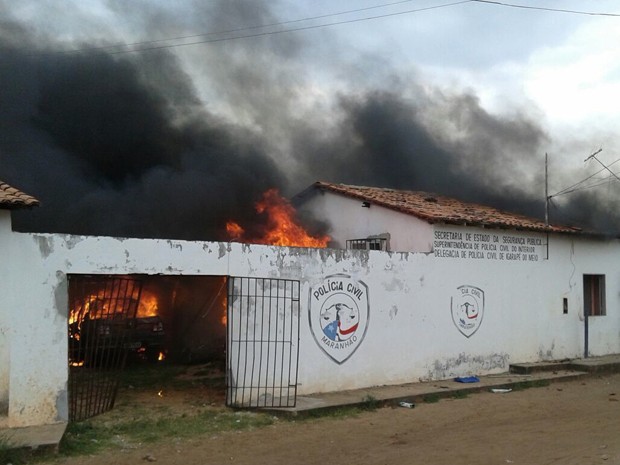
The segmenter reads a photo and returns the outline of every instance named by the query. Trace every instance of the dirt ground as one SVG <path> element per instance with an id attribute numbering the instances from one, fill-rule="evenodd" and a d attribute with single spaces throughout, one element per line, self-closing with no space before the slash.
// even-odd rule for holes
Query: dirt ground
<path id="1" fill-rule="evenodd" d="M 346 418 L 327 417 L 294 421 L 279 420 L 273 425 L 249 431 L 233 432 L 140 445 L 135 448 L 102 452 L 95 456 L 58 459 L 55 463 L 74 465 L 140 464 L 145 463 L 194 465 L 217 464 L 340 464 L 344 465 L 399 464 L 451 465 L 460 464 L 580 464 L 620 464 L 620 374 L 587 378 L 502 394 L 485 392 L 458 399 L 444 399 L 438 402 L 418 404 L 414 409 L 385 407 Z"/>

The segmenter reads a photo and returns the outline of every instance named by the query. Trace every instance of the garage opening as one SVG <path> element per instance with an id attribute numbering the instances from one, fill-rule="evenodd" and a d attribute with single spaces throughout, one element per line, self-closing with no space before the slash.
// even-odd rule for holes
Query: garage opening
<path id="1" fill-rule="evenodd" d="M 112 409 L 123 370 L 131 370 L 146 364 L 207 364 L 220 374 L 222 395 L 225 388 L 225 370 L 227 278 L 222 276 L 100 275 L 69 275 L 69 421 L 80 421 Z"/>
<path id="2" fill-rule="evenodd" d="M 145 366 L 198 365 L 209 367 L 209 389 L 219 389 L 223 403 L 233 407 L 292 407 L 296 401 L 299 330 L 299 281 L 278 279 L 212 276 L 112 275 L 69 275 L 69 421 L 80 421 L 113 409 L 123 372 Z"/>

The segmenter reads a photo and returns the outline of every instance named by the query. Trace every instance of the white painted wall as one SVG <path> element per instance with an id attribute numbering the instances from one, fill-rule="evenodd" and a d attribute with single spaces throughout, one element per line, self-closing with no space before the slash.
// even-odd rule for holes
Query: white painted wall
<path id="1" fill-rule="evenodd" d="M 319 191 L 314 195 L 310 197 L 299 207 L 299 211 L 311 211 L 315 217 L 329 220 L 331 229 L 327 232 L 332 238 L 331 247 L 346 249 L 346 240 L 363 239 L 372 236 L 386 233 L 390 234 L 389 251 L 405 251 L 428 252 L 432 251 L 432 227 L 427 223 L 412 216 L 403 214 L 374 204 L 367 208 L 362 206 L 362 201 L 325 191 Z"/>
<path id="2" fill-rule="evenodd" d="M 11 330 L 10 347 L 9 425 L 14 426 L 66 423 L 67 345 L 67 273 L 123 274 L 222 275 L 296 279 L 301 283 L 301 329 L 299 369 L 299 394 L 507 371 L 509 363 L 580 357 L 583 353 L 583 273 L 605 274 L 607 278 L 607 316 L 591 318 L 590 354 L 620 353 L 620 243 L 576 237 L 551 236 L 548 261 L 545 247 L 537 245 L 535 261 L 439 257 L 432 253 L 397 253 L 291 248 L 237 244 L 10 233 L 11 281 L 0 288 L 0 309 L 9 310 Z M 350 275 L 368 285 L 370 312 L 367 333 L 356 351 L 345 363 L 337 364 L 320 349 L 311 332 L 309 316 L 310 289 L 320 284 L 327 276 L 339 273 Z M 459 332 L 451 318 L 451 297 L 462 284 L 478 287 L 485 292 L 484 318 L 477 332 L 467 338 Z M 433 247 L 434 230 L 487 234 L 493 231 L 439 226 L 427 233 L 425 242 Z M 547 240 L 545 236 L 502 231 L 501 235 Z M 569 298 L 569 313 L 562 315 L 562 297 Z M 7 239 L 0 233 L 0 245 Z"/>
<path id="3" fill-rule="evenodd" d="M 11 291 L 10 286 L 8 282 L 11 274 L 11 263 L 9 257 L 11 250 L 10 242 L 11 236 L 11 218 L 9 210 L 0 210 L 0 425 L 5 421 L 1 417 L 7 414 L 8 408 L 9 384 L 9 352 L 10 322 L 7 298 Z"/>

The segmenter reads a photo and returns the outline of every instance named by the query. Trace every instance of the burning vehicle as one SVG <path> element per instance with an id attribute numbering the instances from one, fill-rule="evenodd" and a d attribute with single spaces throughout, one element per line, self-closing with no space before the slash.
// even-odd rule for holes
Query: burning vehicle
<path id="1" fill-rule="evenodd" d="M 156 300 L 142 291 L 142 281 L 128 277 L 117 277 L 109 279 L 87 277 L 87 279 L 76 279 L 72 281 L 74 299 L 70 310 L 69 333 L 69 359 L 71 366 L 122 366 L 127 359 L 131 360 L 156 361 L 163 356 L 165 334 L 164 323 L 157 313 Z"/>

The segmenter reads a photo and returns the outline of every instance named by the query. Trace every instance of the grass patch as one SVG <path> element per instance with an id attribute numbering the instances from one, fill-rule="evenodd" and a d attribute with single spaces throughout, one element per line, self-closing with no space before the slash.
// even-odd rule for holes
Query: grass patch
<path id="1" fill-rule="evenodd" d="M 470 393 L 464 390 L 460 390 L 462 391 L 456 391 L 453 393 L 452 398 L 457 399 L 463 399 L 468 397 L 469 394 Z"/>
<path id="2" fill-rule="evenodd" d="M 423 397 L 423 401 L 426 403 L 438 403 L 441 397 L 437 394 L 429 394 L 424 396 Z"/>
<path id="3" fill-rule="evenodd" d="M 60 454 L 68 456 L 92 454 L 107 448 L 129 448 L 138 443 L 151 443 L 168 438 L 188 438 L 210 433 L 250 429 L 271 425 L 275 421 L 273 416 L 265 413 L 250 412 L 223 409 L 199 413 L 195 415 L 184 415 L 145 419 L 133 419 L 108 423 L 89 421 L 70 424 L 60 445 Z"/>
<path id="4" fill-rule="evenodd" d="M 524 381 L 512 384 L 509 387 L 514 391 L 519 391 L 531 388 L 546 387 L 550 385 L 550 380 L 541 379 L 541 380 Z"/>
<path id="5" fill-rule="evenodd" d="M 359 407 L 361 409 L 367 411 L 372 411 L 376 410 L 379 406 L 379 402 L 375 397 L 371 395 L 368 395 L 363 398 L 362 403 Z"/>
<path id="6" fill-rule="evenodd" d="M 28 463 L 29 457 L 28 453 L 23 449 L 12 449 L 9 445 L 4 439 L 0 439 L 0 464 L 9 464 L 19 465 L 23 464 Z"/>
<path id="7" fill-rule="evenodd" d="M 41 446 L 37 448 L 23 447 L 15 448 L 4 438 L 0 438 L 0 465 L 5 465 L 9 464 L 16 465 L 23 465 L 40 462 L 47 460 L 51 460 L 56 457 L 56 446 Z"/>

